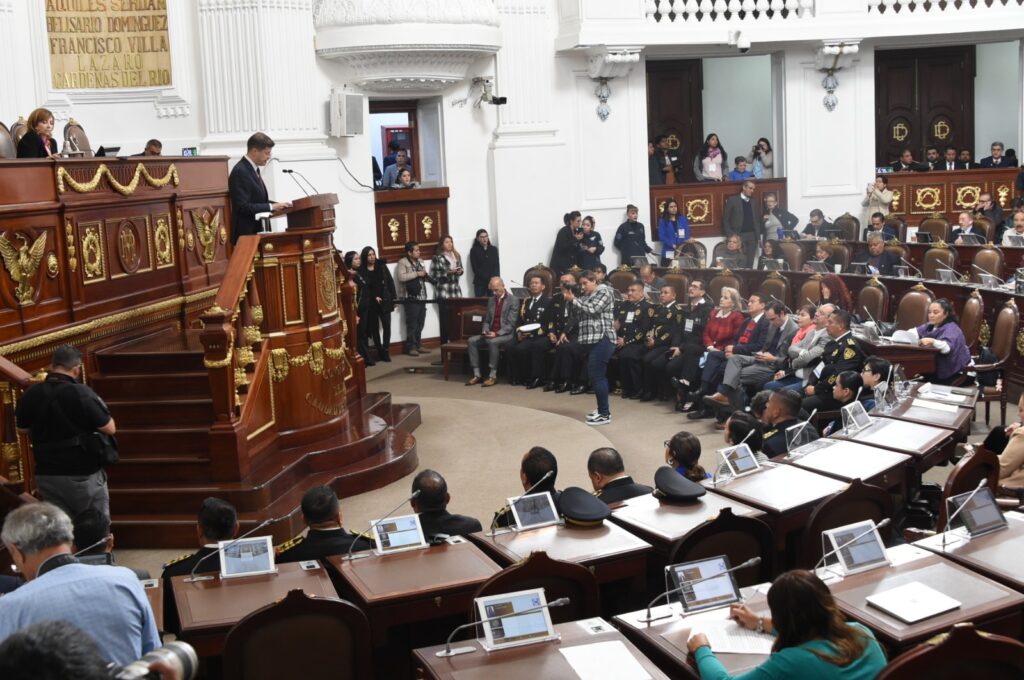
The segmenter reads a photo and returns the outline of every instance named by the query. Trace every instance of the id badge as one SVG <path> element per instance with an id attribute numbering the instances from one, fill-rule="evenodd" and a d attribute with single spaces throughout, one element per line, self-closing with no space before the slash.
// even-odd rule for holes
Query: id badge
<path id="1" fill-rule="evenodd" d="M 685 238 L 686 234 L 684 229 L 680 228 L 678 231 L 678 237 L 682 239 L 683 238 Z"/>
<path id="2" fill-rule="evenodd" d="M 813 372 L 816 378 L 820 378 L 822 371 L 824 367 L 824 362 L 819 362 L 815 368 Z"/>
<path id="3" fill-rule="evenodd" d="M 685 332 L 692 332 L 694 324 L 693 319 L 688 319 L 685 321 L 684 328 Z"/>
<path id="4" fill-rule="evenodd" d="M 635 312 L 631 311 L 627 313 L 625 320 L 626 323 L 632 323 L 634 319 L 634 313 Z"/>

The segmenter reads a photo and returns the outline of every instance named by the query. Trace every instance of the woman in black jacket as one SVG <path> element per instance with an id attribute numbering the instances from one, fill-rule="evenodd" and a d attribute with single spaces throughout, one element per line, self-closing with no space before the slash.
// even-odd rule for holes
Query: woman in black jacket
<path id="1" fill-rule="evenodd" d="M 476 233 L 476 237 L 470 252 L 470 261 L 473 273 L 474 296 L 479 297 L 488 297 L 488 285 L 491 278 L 495 276 L 500 276 L 500 266 L 498 248 L 490 243 L 488 231 L 480 228 Z"/>
<path id="2" fill-rule="evenodd" d="M 578 250 L 578 244 L 584 235 L 580 224 L 582 215 L 579 211 L 572 211 L 563 216 L 563 227 L 558 230 L 550 263 L 550 267 L 559 276 L 568 271 L 576 262 L 576 257 Z"/>
<path id="3" fill-rule="evenodd" d="M 17 148 L 17 158 L 48 158 L 57 154 L 57 142 L 52 137 L 54 122 L 53 114 L 45 108 L 36 108 L 30 115 L 27 122 L 27 131 L 19 142 Z"/>
<path id="4" fill-rule="evenodd" d="M 391 316 L 397 296 L 394 281 L 384 260 L 378 259 L 375 250 L 368 245 L 361 250 L 358 272 L 365 283 L 362 296 L 365 300 L 365 313 L 361 314 L 357 330 L 367 347 L 371 332 L 378 354 L 378 359 L 390 363 L 389 349 L 391 333 Z"/>
<path id="5" fill-rule="evenodd" d="M 360 254 L 356 251 L 347 251 L 344 256 L 345 265 L 356 286 L 357 328 L 357 351 L 363 358 L 366 366 L 372 366 L 376 363 L 369 356 L 368 344 L 367 339 L 362 331 L 363 324 L 362 319 L 367 315 L 367 305 L 365 292 L 366 284 L 359 270 L 361 263 Z"/>

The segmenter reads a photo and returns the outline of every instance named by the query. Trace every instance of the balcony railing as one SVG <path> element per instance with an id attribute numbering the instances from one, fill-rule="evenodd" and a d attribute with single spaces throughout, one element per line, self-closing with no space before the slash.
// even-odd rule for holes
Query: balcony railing
<path id="1" fill-rule="evenodd" d="M 813 16 L 814 0 L 645 0 L 644 7 L 645 16 L 648 21 L 663 23 L 710 23 L 755 21 L 793 21 Z"/>

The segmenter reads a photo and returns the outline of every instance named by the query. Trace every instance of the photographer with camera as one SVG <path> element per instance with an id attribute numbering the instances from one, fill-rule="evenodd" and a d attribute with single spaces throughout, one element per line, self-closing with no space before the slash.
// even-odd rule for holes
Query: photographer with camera
<path id="1" fill-rule="evenodd" d="M 589 347 L 587 367 L 590 383 L 596 395 L 597 409 L 587 416 L 585 422 L 593 427 L 611 423 L 608 395 L 607 365 L 615 349 L 614 300 L 610 286 L 599 282 L 594 272 L 587 271 L 580 275 L 579 291 L 570 286 L 563 286 L 562 291 L 566 303 L 573 306 L 579 314 L 579 344 Z"/>
<path id="2" fill-rule="evenodd" d="M 412 356 L 428 353 L 421 345 L 421 336 L 425 321 L 427 294 L 426 283 L 436 284 L 429 274 L 424 264 L 420 259 L 420 248 L 418 242 L 410 241 L 405 244 L 405 256 L 397 262 L 396 275 L 400 288 L 399 292 L 405 306 L 406 338 L 406 353 Z"/>

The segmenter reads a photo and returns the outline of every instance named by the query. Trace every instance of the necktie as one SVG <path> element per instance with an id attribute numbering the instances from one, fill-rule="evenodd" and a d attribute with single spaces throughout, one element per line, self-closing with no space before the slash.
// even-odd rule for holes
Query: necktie
<path id="1" fill-rule="evenodd" d="M 263 180 L 262 179 L 261 173 L 259 168 L 257 167 L 256 169 L 257 175 L 261 185 L 263 189 L 265 193 L 267 191 L 266 186 Z"/>
<path id="2" fill-rule="evenodd" d="M 950 162 L 951 163 L 947 163 L 947 170 L 953 170 L 954 168 L 953 166 L 954 164 Z"/>

